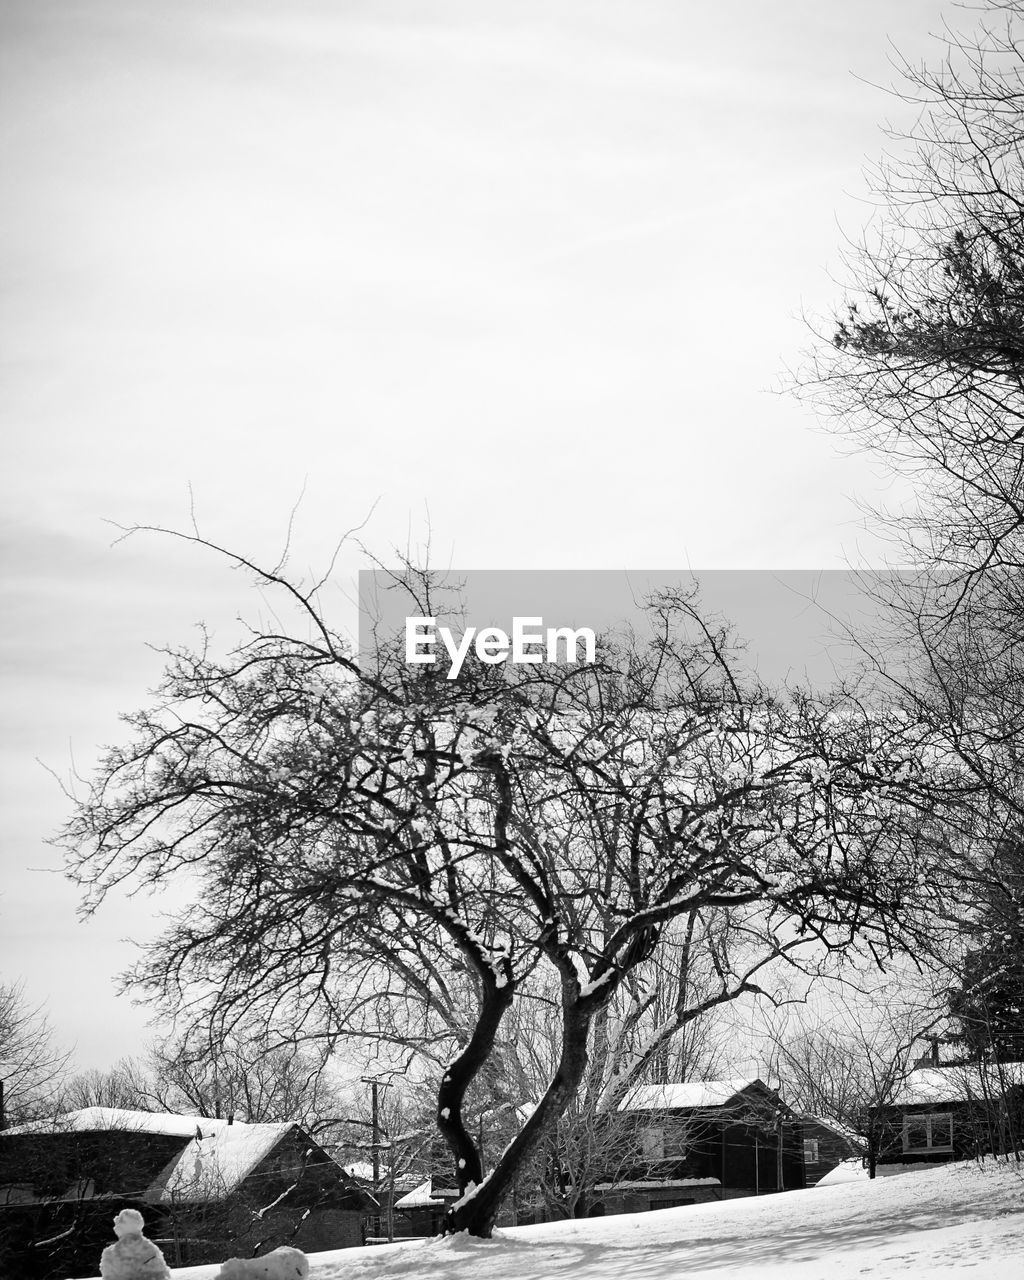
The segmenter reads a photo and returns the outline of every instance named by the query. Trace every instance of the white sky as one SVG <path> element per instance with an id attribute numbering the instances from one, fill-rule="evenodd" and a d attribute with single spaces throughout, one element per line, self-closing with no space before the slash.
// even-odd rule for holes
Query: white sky
<path id="1" fill-rule="evenodd" d="M 807 340 L 798 315 L 834 301 L 842 235 L 866 223 L 861 167 L 885 145 L 879 126 L 896 106 L 869 83 L 889 83 L 889 42 L 916 61 L 953 7 L 938 0 L 734 0 L 726 5 L 650 0 L 218 0 L 7 0 L 0 11 L 0 171 L 4 172 L 0 411 L 3 428 L 3 545 L 0 978 L 23 977 L 83 1066 L 102 1066 L 145 1041 L 140 1013 L 111 998 L 111 977 L 130 957 L 119 938 L 149 929 L 149 906 L 116 906 L 82 927 L 46 843 L 68 809 L 38 758 L 63 775 L 117 735 L 116 714 L 141 704 L 160 666 L 145 644 L 188 639 L 190 625 L 258 609 L 238 576 L 150 537 L 111 549 L 111 522 L 187 524 L 191 483 L 203 532 L 259 556 L 276 558 L 291 507 L 306 485 L 297 531 L 298 556 L 323 564 L 335 537 L 381 501 L 364 536 L 377 553 L 430 532 L 435 557 L 481 568 L 836 567 L 879 554 L 860 530 L 854 496 L 877 496 L 883 480 L 864 460 L 845 456 L 804 407 L 768 392 Z"/>

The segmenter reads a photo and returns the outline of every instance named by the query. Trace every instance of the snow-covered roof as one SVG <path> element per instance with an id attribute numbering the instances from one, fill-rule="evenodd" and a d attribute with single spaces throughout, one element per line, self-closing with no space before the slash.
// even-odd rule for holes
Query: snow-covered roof
<path id="1" fill-rule="evenodd" d="M 897 1106 L 907 1106 L 978 1100 L 1000 1096 L 1007 1084 L 1021 1085 L 1024 1081 L 1024 1063 L 1016 1062 L 998 1066 L 974 1064 L 955 1066 L 920 1068 L 910 1072 L 892 1102 Z"/>
<path id="2" fill-rule="evenodd" d="M 194 1136 L 199 1128 L 204 1134 L 215 1131 L 217 1127 L 227 1125 L 228 1121 L 172 1113 L 139 1111 L 116 1108 L 90 1107 L 60 1114 L 48 1119 L 35 1121 L 10 1129 L 5 1132 L 57 1132 L 78 1131 L 83 1132 L 113 1130 L 128 1132 L 141 1132 L 186 1137 Z"/>
<path id="3" fill-rule="evenodd" d="M 739 1078 L 728 1080 L 710 1080 L 635 1086 L 619 1106 L 619 1111 L 637 1111 L 682 1108 L 716 1107 L 725 1105 L 744 1089 L 754 1084 L 762 1083 L 756 1078 Z"/>
<path id="4" fill-rule="evenodd" d="M 149 1195 L 160 1202 L 183 1201 L 192 1202 L 218 1200 L 233 1191 L 295 1126 L 291 1123 L 263 1124 L 234 1123 L 228 1126 L 225 1121 L 215 1130 L 200 1137 L 194 1136 L 179 1154 L 171 1160 L 153 1184 Z"/>
<path id="5" fill-rule="evenodd" d="M 866 1181 L 869 1177 L 869 1172 L 860 1158 L 850 1158 L 842 1161 L 815 1183 L 814 1187 L 821 1188 L 853 1182 L 859 1182 Z M 885 1167 L 879 1165 L 879 1170 Z"/>
<path id="6" fill-rule="evenodd" d="M 820 1126 L 830 1131 L 856 1147 L 863 1145 L 864 1140 L 852 1129 L 838 1121 L 829 1117 L 803 1112 L 799 1112 L 796 1117 L 799 1121 Z"/>
<path id="7" fill-rule="evenodd" d="M 434 1198 L 432 1191 L 432 1179 L 428 1179 L 395 1202 L 395 1209 L 408 1209 L 428 1207 L 435 1207 L 443 1203 L 440 1199 Z"/>

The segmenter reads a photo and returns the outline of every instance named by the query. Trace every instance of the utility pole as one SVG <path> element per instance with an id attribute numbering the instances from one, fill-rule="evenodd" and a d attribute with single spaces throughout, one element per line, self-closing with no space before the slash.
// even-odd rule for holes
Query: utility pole
<path id="1" fill-rule="evenodd" d="M 371 1083 L 372 1127 L 372 1170 L 374 1193 L 378 1190 L 380 1175 L 380 1136 L 379 1113 L 379 1087 L 377 1079 L 372 1079 Z"/>
<path id="2" fill-rule="evenodd" d="M 362 1082 L 371 1085 L 371 1151 L 373 1194 L 379 1205 L 380 1173 L 381 1132 L 379 1102 L 379 1077 L 361 1077 Z M 381 1225 L 379 1216 L 377 1222 L 377 1234 L 380 1235 Z M 391 1209 L 389 1206 L 386 1217 L 390 1223 Z"/>
<path id="3" fill-rule="evenodd" d="M 394 1241 L 394 1213 L 395 1191 L 395 1160 L 393 1148 L 389 1140 L 388 1182 L 387 1211 L 386 1217 L 387 1223 L 387 1234 L 389 1243 Z"/>

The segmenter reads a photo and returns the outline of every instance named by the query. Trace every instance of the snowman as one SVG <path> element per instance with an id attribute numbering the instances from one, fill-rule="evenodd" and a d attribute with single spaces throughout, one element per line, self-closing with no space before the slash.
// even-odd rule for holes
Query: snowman
<path id="1" fill-rule="evenodd" d="M 122 1210 L 114 1220 L 114 1232 L 118 1238 L 115 1243 L 106 1247 L 101 1255 L 100 1274 L 103 1280 L 170 1280 L 171 1275 L 161 1251 L 155 1244 L 143 1236 L 144 1218 L 136 1209 L 127 1208 Z"/>

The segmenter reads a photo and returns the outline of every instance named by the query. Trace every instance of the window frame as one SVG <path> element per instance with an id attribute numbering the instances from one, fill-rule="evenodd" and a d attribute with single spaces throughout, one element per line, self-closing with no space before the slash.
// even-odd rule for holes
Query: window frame
<path id="1" fill-rule="evenodd" d="M 923 1113 L 907 1113 L 903 1114 L 902 1133 L 902 1147 L 904 1154 L 941 1153 L 949 1153 L 954 1151 L 954 1120 L 952 1111 Z M 909 1141 L 911 1127 L 919 1127 L 925 1125 L 926 1141 L 924 1145 L 911 1145 Z M 948 1134 L 948 1141 L 935 1142 L 935 1129 L 941 1124 Z"/>

